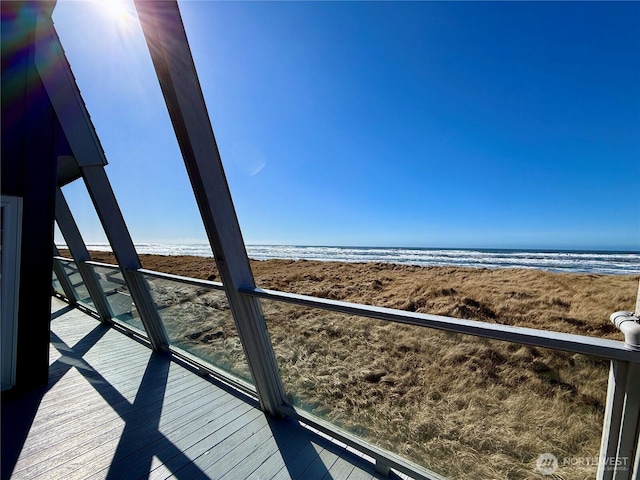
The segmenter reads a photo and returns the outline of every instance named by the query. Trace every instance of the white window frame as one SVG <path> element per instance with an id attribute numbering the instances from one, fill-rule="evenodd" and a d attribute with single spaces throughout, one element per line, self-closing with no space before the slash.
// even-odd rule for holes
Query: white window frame
<path id="1" fill-rule="evenodd" d="M 22 222 L 22 198 L 13 196 L 1 195 L 2 227 L 0 242 L 1 260 L 1 273 L 0 277 L 1 291 L 0 348 L 1 386 L 2 391 L 12 388 L 15 384 L 16 359 L 17 347 L 17 327 L 20 277 L 20 261 Z"/>

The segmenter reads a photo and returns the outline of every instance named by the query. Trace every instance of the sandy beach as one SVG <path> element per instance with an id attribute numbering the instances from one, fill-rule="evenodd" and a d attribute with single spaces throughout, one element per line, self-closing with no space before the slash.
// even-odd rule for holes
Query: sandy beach
<path id="1" fill-rule="evenodd" d="M 594 458 L 598 456 L 607 386 L 608 362 L 601 359 L 407 326 L 266 301 L 262 305 L 289 401 L 329 420 L 342 427 L 453 479 L 516 479 L 545 478 L 535 471 L 536 458 L 543 453 L 553 453 L 562 463 L 558 473 L 566 479 L 594 478 L 596 467 L 588 462 L 563 463 L 561 459 Z M 270 260 L 250 262 L 259 287 L 414 311 L 621 340 L 623 336 L 609 323 L 608 315 L 617 310 L 634 309 L 639 276 L 611 276 L 588 274 L 562 274 L 533 270 L 500 270 L 402 266 L 390 264 Z M 196 291 L 188 302 L 174 300 L 173 315 L 182 318 L 179 322 L 168 321 L 170 334 L 181 347 L 227 364 L 228 369 L 242 373 L 241 350 L 223 297 Z M 144 268 L 183 276 L 220 280 L 212 258 L 141 255 Z M 111 253 L 91 252 L 95 261 L 115 263 Z M 151 289 L 169 291 L 171 286 L 157 281 Z"/>
<path id="2" fill-rule="evenodd" d="M 622 340 L 622 336 L 609 321 L 609 314 L 619 310 L 634 310 L 640 276 L 622 276 L 554 273 L 538 270 L 510 269 L 489 269 L 409 266 L 380 263 L 347 263 L 312 261 L 268 260 L 259 261 L 251 260 L 251 266 L 258 287 L 378 306 L 520 326 Z M 214 260 L 210 258 L 185 256 L 140 255 L 141 261 L 145 269 L 202 279 L 220 280 Z M 90 253 L 94 261 L 115 264 L 115 259 L 111 252 L 94 252 Z"/>

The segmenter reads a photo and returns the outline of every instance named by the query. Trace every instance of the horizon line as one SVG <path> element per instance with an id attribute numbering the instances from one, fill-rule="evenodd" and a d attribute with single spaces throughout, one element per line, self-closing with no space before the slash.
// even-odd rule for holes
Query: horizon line
<path id="1" fill-rule="evenodd" d="M 316 244 L 296 244 L 262 243 L 245 243 L 245 247 L 264 247 L 325 248 L 356 249 L 375 249 L 430 250 L 455 250 L 478 251 L 520 251 L 541 253 L 596 252 L 636 254 L 640 254 L 640 249 L 635 249 L 612 247 L 595 247 L 588 248 L 568 247 L 474 247 L 452 246 L 448 247 L 414 246 L 385 246 L 363 245 L 338 245 Z M 168 246 L 183 245 L 205 245 L 211 248 L 210 243 L 206 241 L 190 242 L 170 242 L 150 241 L 134 242 L 134 246 L 153 245 L 164 245 Z M 111 247 L 110 242 L 86 242 L 86 246 L 106 246 Z M 68 248 L 67 244 L 54 242 L 57 247 Z"/>

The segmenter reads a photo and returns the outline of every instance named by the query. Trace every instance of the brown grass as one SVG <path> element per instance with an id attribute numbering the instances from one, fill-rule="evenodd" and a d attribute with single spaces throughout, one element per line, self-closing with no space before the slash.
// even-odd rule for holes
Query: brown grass
<path id="1" fill-rule="evenodd" d="M 607 383 L 608 363 L 594 358 L 333 313 L 264 300 L 263 307 L 289 401 L 442 474 L 459 479 L 513 479 L 546 478 L 535 472 L 535 459 L 546 451 L 559 457 L 561 479 L 594 478 L 596 467 L 583 465 L 561 466 L 564 458 L 590 459 L 598 455 Z M 498 270 L 437 267 L 430 268 L 380 264 L 354 264 L 302 261 L 271 260 L 251 262 L 256 281 L 260 287 L 387 307 L 622 340 L 621 334 L 611 327 L 608 317 L 612 311 L 634 308 L 639 277 L 552 273 L 532 270 Z M 206 292 L 182 291 L 182 298 L 167 297 L 171 284 L 151 286 L 163 290 L 168 307 L 163 314 L 173 341 L 234 371 L 247 374 L 224 300 L 208 299 Z M 212 259 L 142 255 L 144 268 L 198 278 L 219 278 Z M 94 260 L 114 263 L 110 254 L 93 252 Z"/>

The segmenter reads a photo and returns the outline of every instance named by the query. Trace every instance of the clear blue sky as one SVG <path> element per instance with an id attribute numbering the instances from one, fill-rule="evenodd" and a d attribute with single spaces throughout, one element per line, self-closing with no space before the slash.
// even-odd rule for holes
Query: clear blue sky
<path id="1" fill-rule="evenodd" d="M 179 4 L 245 240 L 249 244 L 348 245 L 378 246 L 615 249 L 640 249 L 640 2 L 467 2 L 189 2 Z M 135 242 L 206 242 L 206 238 L 140 27 L 127 15 L 113 15 L 97 2 L 59 2 L 53 18 L 110 163 L 107 170 Z M 89 242 L 105 240 L 82 184 L 64 188 L 84 235 Z"/>

